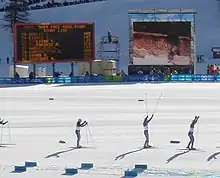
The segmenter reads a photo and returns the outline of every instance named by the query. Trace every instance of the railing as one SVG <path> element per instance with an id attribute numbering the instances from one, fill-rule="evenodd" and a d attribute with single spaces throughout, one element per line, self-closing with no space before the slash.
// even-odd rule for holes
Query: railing
<path id="1" fill-rule="evenodd" d="M 220 82 L 220 75 L 200 75 L 196 74 L 198 75 L 147 75 L 139 76 L 141 75 L 133 76 L 105 76 L 107 77 L 100 76 L 96 76 L 86 77 L 82 76 L 70 77 L 64 77 L 54 78 L 50 77 L 40 78 L 31 79 L 27 78 L 21 78 L 17 79 L 11 78 L 0 78 L 0 84 L 30 84 L 35 83 L 48 84 L 61 83 L 59 84 L 66 83 L 106 83 L 113 82 L 111 83 L 124 82 Z"/>

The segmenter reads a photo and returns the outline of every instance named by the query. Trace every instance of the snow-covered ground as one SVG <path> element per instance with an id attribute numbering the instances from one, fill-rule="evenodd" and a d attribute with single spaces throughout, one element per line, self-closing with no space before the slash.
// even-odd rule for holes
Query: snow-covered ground
<path id="1" fill-rule="evenodd" d="M 119 178 L 123 177 L 124 170 L 132 169 L 135 164 L 142 163 L 148 165 L 148 169 L 137 177 L 175 177 L 179 178 L 184 175 L 188 177 L 204 177 L 211 173 L 217 174 L 211 176 L 213 178 L 220 174 L 220 122 L 219 118 L 220 112 L 220 84 L 216 83 L 211 84 L 197 83 L 182 84 L 172 83 L 165 84 L 144 84 L 122 85 L 82 86 L 39 85 L 35 86 L 11 88 L 0 88 L 0 113 L 3 119 L 8 120 L 10 124 L 10 130 L 11 142 L 9 136 L 7 126 L 3 131 L 3 143 L 11 143 L 17 145 L 7 145 L 4 147 L 0 147 L 0 176 L 6 178 L 16 177 L 21 178 L 31 177 L 34 178 L 63 177 L 64 169 L 68 167 L 79 167 L 82 162 L 94 162 L 94 168 L 90 170 L 80 170 L 76 178 Z M 162 91 L 163 96 L 156 111 L 155 117 L 150 124 L 150 143 L 157 148 L 151 149 L 139 150 L 143 145 L 144 140 L 142 124 L 146 111 L 145 102 L 137 101 L 144 98 L 145 93 L 147 93 L 147 108 L 150 114 L 154 110 L 158 97 Z M 188 141 L 187 133 L 189 125 L 195 115 L 201 115 L 200 121 L 197 126 L 195 135 L 196 139 L 195 147 L 200 150 L 186 152 L 185 148 Z M 86 127 L 82 131 L 82 145 L 89 147 L 82 149 L 70 149 L 76 145 L 76 140 L 74 131 L 76 122 L 78 118 L 86 119 L 89 123 L 89 128 L 92 134 L 92 139 Z M 26 161 L 38 161 L 38 167 L 29 169 L 23 173 L 11 173 L 14 165 L 22 165 Z M 181 144 L 170 144 L 170 140 L 179 140 Z M 115 160 L 116 156 L 127 153 L 119 159 Z M 58 140 L 65 140 L 67 144 L 60 144 Z M 209 157 L 216 152 L 216 158 Z M 48 100 L 51 96 L 55 100 Z M 133 150 L 137 152 L 129 153 Z M 65 151 L 62 153 L 56 153 L 61 151 Z"/>

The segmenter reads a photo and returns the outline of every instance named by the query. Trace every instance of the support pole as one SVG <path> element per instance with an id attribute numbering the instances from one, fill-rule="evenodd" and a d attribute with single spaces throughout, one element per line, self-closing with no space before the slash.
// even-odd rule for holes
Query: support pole
<path id="1" fill-rule="evenodd" d="M 52 63 L 52 67 L 53 75 L 53 77 L 56 69 L 55 68 L 55 63 Z"/>
<path id="2" fill-rule="evenodd" d="M 71 72 L 74 77 L 74 63 L 72 61 L 71 66 Z"/>
<path id="3" fill-rule="evenodd" d="M 34 79 L 36 75 L 36 65 L 37 64 L 33 63 L 33 67 Z"/>
<path id="4" fill-rule="evenodd" d="M 93 73 L 92 68 L 92 62 L 93 61 L 89 62 L 90 71 L 90 75 L 92 75 L 92 71 Z"/>

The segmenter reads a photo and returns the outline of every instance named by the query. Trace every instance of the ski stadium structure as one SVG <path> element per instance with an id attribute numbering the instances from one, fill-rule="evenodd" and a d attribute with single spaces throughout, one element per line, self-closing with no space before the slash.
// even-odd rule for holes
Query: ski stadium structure
<path id="1" fill-rule="evenodd" d="M 23 78 L 8 78 L 11 59 L 7 65 L 6 57 L 13 58 L 13 40 L 9 33 L 0 27 L 0 124 L 1 128 L 0 143 L 0 177 L 5 178 L 62 178 L 68 175 L 75 178 L 164 178 L 220 178 L 220 124 L 219 120 L 220 88 L 220 83 L 213 81 L 220 81 L 220 75 L 164 75 L 161 83 L 154 75 L 124 76 L 98 76 L 48 77 L 40 77 L 35 79 Z M 220 64 L 219 58 L 220 54 L 216 53 L 217 58 L 214 59 L 211 49 L 220 45 L 220 15 L 219 2 L 215 0 L 110 0 L 94 2 L 81 0 L 73 5 L 53 8 L 37 9 L 34 4 L 29 16 L 30 22 L 38 23 L 95 22 L 95 35 L 96 55 L 99 59 L 100 42 L 110 29 L 114 39 L 120 40 L 119 66 L 122 70 L 127 71 L 131 56 L 131 43 L 137 42 L 136 46 L 142 43 L 150 42 L 153 36 L 160 36 L 163 42 L 165 34 L 143 31 L 148 40 L 138 39 L 131 39 L 131 21 L 137 17 L 129 15 L 135 11 L 144 16 L 142 12 L 163 10 L 170 11 L 188 11 L 195 12 L 194 30 L 188 26 L 188 30 L 195 32 L 192 47 L 193 51 L 178 51 L 193 56 L 204 55 L 204 61 L 194 61 L 197 73 L 206 74 L 208 64 Z M 143 122 L 147 115 L 153 117 L 149 124 L 149 139 L 151 147 L 143 148 L 146 138 L 144 134 Z M 81 129 L 81 138 L 80 142 L 81 148 L 77 147 L 76 124 L 79 118 L 89 123 Z M 64 76 L 68 76 L 70 71 L 67 63 L 56 63 L 56 70 L 63 72 Z M 189 129 L 194 131 L 194 149 L 186 148 L 189 141 Z M 186 35 L 176 36 L 183 46 L 192 40 Z M 37 64 L 37 67 L 47 67 L 48 75 L 52 75 L 52 63 Z M 200 117 L 193 130 L 190 126 L 194 118 Z M 0 12 L 0 24 L 4 24 L 3 20 L 4 12 Z M 49 1 L 42 0 L 39 7 Z M 0 6 L 4 7 L 8 3 L 2 2 Z M 28 75 L 27 67 L 22 69 Z M 187 58 L 182 62 L 187 62 L 191 60 Z M 134 63 L 143 61 L 135 59 Z M 54 0 L 58 3 L 68 3 Z M 138 53 L 136 58 L 141 58 Z M 100 81 L 94 80 L 101 77 Z M 116 45 L 116 52 L 119 47 Z M 178 55 L 184 57 L 188 55 Z M 180 76 L 178 80 L 174 78 Z M 87 1 L 83 4 L 78 3 Z"/>
<path id="2" fill-rule="evenodd" d="M 127 72 L 129 60 L 129 22 L 128 11 L 131 10 L 158 9 L 191 9 L 197 12 L 195 19 L 195 31 L 196 39 L 195 43 L 196 49 L 196 55 L 205 55 L 205 63 L 197 63 L 197 73 L 206 73 L 207 65 L 210 64 L 216 64 L 220 63 L 220 60 L 212 60 L 212 55 L 211 48 L 219 46 L 219 39 L 220 23 L 218 19 L 220 14 L 219 7 L 219 2 L 215 0 L 207 1 L 209 0 L 165 0 L 167 1 L 159 0 L 125 0 L 121 1 L 113 0 L 107 0 L 105 1 L 93 2 L 82 4 L 43 9 L 33 10 L 29 11 L 30 14 L 29 19 L 30 22 L 95 22 L 95 31 L 96 51 L 98 51 L 100 41 L 102 36 L 106 35 L 108 30 L 111 30 L 112 34 L 120 38 L 120 68 Z M 12 58 L 12 36 L 2 28 L 0 28 L 1 41 L 0 43 L 1 65 L 0 76 L 8 76 L 9 68 L 5 61 L 6 57 Z M 63 72 L 63 75 L 68 76 L 70 71 L 66 64 L 60 63 L 56 65 L 56 69 Z M 49 70 L 48 74 L 52 74 L 52 64 L 39 64 L 38 67 L 44 66 Z M 5 12 L 0 12 L 0 24 L 4 24 L 3 17 Z M 1 7 L 5 7 L 5 3 L 2 3 Z"/>

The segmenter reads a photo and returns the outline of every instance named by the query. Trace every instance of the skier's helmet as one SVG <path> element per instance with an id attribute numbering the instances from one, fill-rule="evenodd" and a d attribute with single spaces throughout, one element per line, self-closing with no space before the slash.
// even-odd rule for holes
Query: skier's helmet
<path id="1" fill-rule="evenodd" d="M 81 122 L 82 121 L 80 117 L 78 120 L 78 122 Z"/>

